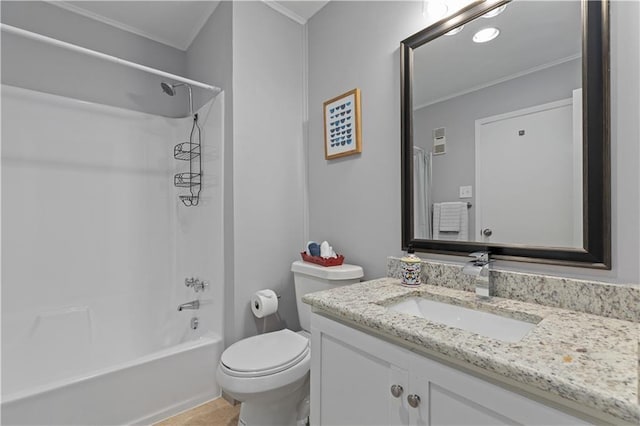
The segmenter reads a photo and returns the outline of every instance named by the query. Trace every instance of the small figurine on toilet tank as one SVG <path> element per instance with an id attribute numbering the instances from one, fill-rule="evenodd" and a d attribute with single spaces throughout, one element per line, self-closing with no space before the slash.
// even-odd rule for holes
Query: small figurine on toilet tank
<path id="1" fill-rule="evenodd" d="M 416 256 L 412 245 L 409 245 L 406 256 L 401 259 L 401 272 L 402 276 L 401 281 L 402 285 L 405 286 L 411 287 L 420 285 L 421 262 L 420 258 Z"/>

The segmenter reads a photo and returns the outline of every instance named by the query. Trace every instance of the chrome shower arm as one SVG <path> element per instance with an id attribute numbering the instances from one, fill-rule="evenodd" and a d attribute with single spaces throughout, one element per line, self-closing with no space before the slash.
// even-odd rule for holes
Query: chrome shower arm
<path id="1" fill-rule="evenodd" d="M 175 87 L 184 86 L 187 88 L 189 97 L 189 108 L 190 116 L 193 116 L 193 103 L 192 88 L 190 84 L 184 83 L 179 83 L 172 86 Z"/>

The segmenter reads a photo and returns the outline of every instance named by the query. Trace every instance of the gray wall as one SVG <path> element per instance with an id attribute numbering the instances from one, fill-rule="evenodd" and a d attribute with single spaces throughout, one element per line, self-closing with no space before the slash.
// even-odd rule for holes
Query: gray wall
<path id="1" fill-rule="evenodd" d="M 330 240 L 338 251 L 345 254 L 349 262 L 362 265 L 368 278 L 385 275 L 385 256 L 400 254 L 400 109 L 399 42 L 428 24 L 422 16 L 419 2 L 331 2 L 309 21 L 309 178 L 310 238 Z M 613 269 L 608 271 L 506 262 L 497 263 L 500 268 L 598 279 L 614 282 L 640 283 L 640 230 L 640 178 L 638 167 L 640 131 L 638 127 L 640 108 L 638 76 L 640 72 L 638 57 L 640 34 L 637 26 L 640 4 L 636 2 L 613 2 L 611 8 L 612 68 L 612 239 Z M 322 136 L 322 102 L 355 87 L 362 89 L 363 154 L 332 161 L 324 160 Z M 424 255 L 428 257 L 461 262 L 465 258 Z"/>
<path id="2" fill-rule="evenodd" d="M 399 254 L 401 245 L 400 190 L 400 103 L 399 42 L 426 25 L 420 2 L 376 2 L 341 1 L 329 3 L 308 21 L 309 41 L 309 135 L 308 157 L 309 201 L 309 237 L 317 241 L 328 240 L 337 252 L 345 255 L 347 262 L 364 267 L 365 278 L 374 278 L 386 275 L 386 256 Z M 322 102 L 357 87 L 361 90 L 362 114 L 362 154 L 329 161 L 324 159 Z"/>
<path id="3" fill-rule="evenodd" d="M 429 152 L 433 149 L 432 131 L 436 128 L 445 127 L 447 144 L 445 154 L 433 157 L 432 203 L 459 200 L 459 187 L 465 185 L 473 185 L 473 198 L 463 200 L 472 202 L 474 206 L 469 211 L 469 237 L 474 240 L 475 232 L 475 120 L 491 116 L 571 97 L 574 89 L 581 87 L 581 61 L 577 59 L 492 86 L 418 109 L 414 113 L 414 143 Z"/>
<path id="4" fill-rule="evenodd" d="M 165 96 L 158 87 L 162 78 L 150 79 L 147 73 L 80 54 L 2 32 L 2 83 L 10 85 L 131 109 L 172 116 L 184 116 L 189 101 L 184 92 L 171 99 Z M 3 23 L 70 43 L 179 75 L 184 75 L 186 69 L 185 52 L 71 12 L 41 1 L 1 1 L 1 19 Z"/>
<path id="5" fill-rule="evenodd" d="M 42 1 L 9 1 L 3 0 L 1 4 L 2 22 L 14 26 L 78 45 L 166 71 L 172 73 L 183 75 L 186 69 L 185 58 L 185 52 L 163 44 L 111 26 L 52 5 Z"/>
<path id="6" fill-rule="evenodd" d="M 303 27 L 273 10 L 261 2 L 221 2 L 187 53 L 189 77 L 218 85 L 224 89 L 225 103 L 224 237 L 225 255 L 225 337 L 227 344 L 262 331 L 264 320 L 256 320 L 251 313 L 249 303 L 251 295 L 257 290 L 271 288 L 281 295 L 279 311 L 282 323 L 271 317 L 266 324 L 267 330 L 284 327 L 299 329 L 294 293 L 293 277 L 290 268 L 291 262 L 297 259 L 304 243 L 303 154 L 303 130 L 304 93 Z"/>
<path id="7" fill-rule="evenodd" d="M 217 173 L 222 176 L 223 196 L 223 235 L 221 236 L 224 256 L 224 304 L 225 308 L 224 317 L 224 333 L 226 346 L 236 341 L 235 336 L 234 307 L 235 303 L 234 278 L 234 235 L 233 231 L 234 221 L 233 198 L 233 70 L 232 62 L 233 50 L 232 42 L 233 30 L 233 8 L 231 2 L 223 1 L 218 6 L 203 27 L 188 49 L 186 56 L 187 77 L 214 85 L 224 90 L 219 96 L 223 104 L 223 131 L 224 137 L 223 148 L 223 170 Z M 198 98 L 194 101 L 199 104 L 204 100 Z"/>
<path id="8" fill-rule="evenodd" d="M 240 338 L 255 334 L 263 325 L 251 315 L 249 299 L 256 290 L 271 288 L 281 295 L 279 311 L 285 326 L 294 330 L 299 328 L 294 292 L 293 276 L 290 270 L 292 261 L 297 260 L 303 247 L 303 217 L 304 205 L 302 180 L 303 144 L 303 27 L 258 1 L 233 3 L 234 146 L 233 173 L 234 186 L 235 328 L 235 337 Z M 281 324 L 270 324 L 277 328 Z"/>

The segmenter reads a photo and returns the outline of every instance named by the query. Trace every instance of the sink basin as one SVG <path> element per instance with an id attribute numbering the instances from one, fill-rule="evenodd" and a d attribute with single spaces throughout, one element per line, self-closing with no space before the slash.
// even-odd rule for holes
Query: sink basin
<path id="1" fill-rule="evenodd" d="M 419 317 L 431 321 L 507 342 L 519 342 L 536 324 L 485 312 L 418 297 L 412 297 L 386 307 L 390 310 Z"/>

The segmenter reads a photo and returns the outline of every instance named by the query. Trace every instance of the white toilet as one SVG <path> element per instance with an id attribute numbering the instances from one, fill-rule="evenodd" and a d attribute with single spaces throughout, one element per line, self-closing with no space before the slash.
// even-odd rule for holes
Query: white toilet
<path id="1" fill-rule="evenodd" d="M 309 335 L 310 327 L 310 307 L 301 301 L 302 295 L 358 282 L 363 275 L 363 269 L 359 266 L 344 264 L 340 266 L 324 267 L 307 262 L 297 261 L 291 265 L 294 276 L 298 315 L 303 331 L 295 332 L 287 329 L 246 338 L 235 343 L 225 350 L 216 371 L 216 378 L 219 384 L 226 393 L 235 399 L 242 402 L 239 420 L 239 424 L 248 426 L 259 425 L 289 425 L 304 424 L 309 411 L 308 400 L 309 393 L 310 347 Z"/>

